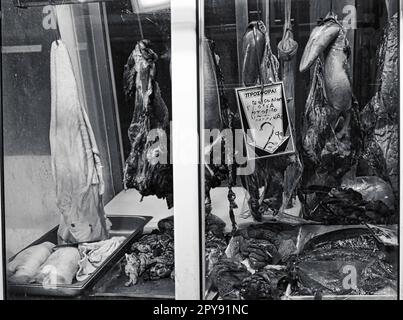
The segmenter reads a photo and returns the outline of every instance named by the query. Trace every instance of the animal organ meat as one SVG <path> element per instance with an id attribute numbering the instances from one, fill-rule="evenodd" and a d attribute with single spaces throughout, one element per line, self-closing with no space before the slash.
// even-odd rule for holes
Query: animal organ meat
<path id="1" fill-rule="evenodd" d="M 222 299 L 226 300 L 239 299 L 240 295 L 241 286 L 243 279 L 247 278 L 250 274 L 244 265 L 240 262 L 230 259 L 223 258 L 214 267 L 211 273 L 210 279 L 211 279 L 213 288 L 217 289 Z"/>
<path id="2" fill-rule="evenodd" d="M 364 174 L 369 175 L 376 175 L 391 183 L 394 193 L 398 192 L 399 168 L 399 126 L 399 73 L 398 69 L 399 51 L 398 33 L 399 29 L 399 24 L 398 13 L 391 17 L 385 27 L 380 46 L 378 50 L 377 58 L 378 62 L 377 87 L 376 94 L 366 106 L 361 113 L 361 119 L 363 123 L 363 130 L 365 137 L 365 152 L 362 157 L 364 164 Z"/>
<path id="3" fill-rule="evenodd" d="M 253 269 L 258 270 L 270 264 L 277 264 L 281 259 L 281 257 L 277 250 L 276 246 L 267 240 L 255 239 L 249 239 L 243 241 L 240 247 L 241 252 L 242 256 L 247 257 L 249 261 L 250 265 Z"/>
<path id="4" fill-rule="evenodd" d="M 346 294 L 350 294 L 354 295 L 359 294 L 364 295 L 373 294 L 378 291 L 390 287 L 396 289 L 397 283 L 397 270 L 390 257 L 377 247 L 376 243 L 370 234 L 360 234 L 335 240 L 321 238 L 323 239 L 317 244 L 310 246 L 299 255 L 294 262 L 294 270 L 297 282 L 296 292 L 301 295 L 313 295 L 317 293 L 337 295 Z M 356 286 L 352 285 L 347 287 L 342 283 L 346 279 L 345 266 L 349 266 L 350 270 L 354 267 L 357 273 L 356 282 Z"/>
<path id="5" fill-rule="evenodd" d="M 210 232 L 216 236 L 220 238 L 224 238 L 224 234 L 226 223 L 220 218 L 212 214 L 209 215 L 205 217 L 205 225 L 206 233 Z"/>
<path id="6" fill-rule="evenodd" d="M 333 13 L 329 13 L 325 19 L 312 31 L 304 52 L 300 66 L 300 72 L 306 71 L 310 66 L 315 65 L 312 83 L 305 109 L 303 132 L 303 147 L 304 165 L 311 169 L 317 174 L 325 174 L 331 176 L 337 181 L 349 170 L 354 163 L 362 145 L 358 109 L 358 104 L 354 98 L 352 92 L 348 68 L 349 46 L 345 31 Z"/>
<path id="7" fill-rule="evenodd" d="M 156 280 L 169 277 L 174 278 L 174 239 L 171 233 L 170 229 L 165 229 L 166 225 L 166 220 L 158 225 L 164 228 L 163 229 L 154 231 L 151 234 L 145 235 L 138 241 L 133 244 L 130 252 L 125 254 L 125 274 L 129 278 L 125 285 L 128 286 L 136 285 L 141 276 L 145 280 Z"/>
<path id="8" fill-rule="evenodd" d="M 37 273 L 40 267 L 47 259 L 51 255 L 54 244 L 49 242 L 45 242 L 38 245 L 32 246 L 24 250 L 18 254 L 13 260 L 8 263 L 7 268 L 8 279 L 13 283 L 27 283 L 31 281 Z"/>
<path id="9" fill-rule="evenodd" d="M 163 278 L 169 277 L 173 275 L 174 263 L 174 251 L 173 240 L 170 236 L 163 234 L 152 234 L 150 235 L 146 235 L 133 245 L 130 254 L 126 254 L 126 264 L 125 269 L 126 275 L 130 278 L 126 285 L 129 286 L 137 284 L 138 280 L 143 275 L 145 279 L 156 280 Z"/>
<path id="10" fill-rule="evenodd" d="M 249 277 L 245 278 L 242 282 L 241 287 L 241 295 L 243 299 L 250 300 L 279 300 L 284 294 L 286 290 L 288 282 L 287 281 L 287 275 L 286 271 L 281 269 L 279 270 L 273 268 L 271 269 L 266 269 L 260 272 L 254 274 Z"/>
<path id="11" fill-rule="evenodd" d="M 205 251 L 206 271 L 206 275 L 209 276 L 213 268 L 220 260 L 225 255 L 225 251 L 227 247 L 227 243 L 224 239 L 219 237 L 210 231 L 210 232 L 206 233 L 205 240 Z"/>
<path id="12" fill-rule="evenodd" d="M 281 259 L 281 257 L 277 250 L 276 246 L 271 243 L 270 241 L 262 239 L 246 239 L 241 236 L 236 236 L 231 239 L 229 244 L 226 250 L 227 257 L 241 262 L 247 259 L 250 267 L 253 270 L 260 270 L 266 266 L 270 264 L 277 264 Z"/>
<path id="13" fill-rule="evenodd" d="M 230 242 L 226 250 L 227 257 L 241 261 L 248 258 L 251 268 L 256 270 L 260 270 L 270 264 L 278 264 L 286 262 L 290 256 L 296 252 L 297 232 L 297 228 L 279 224 L 262 224 L 258 225 L 252 225 L 244 229 L 238 230 Z"/>
<path id="14" fill-rule="evenodd" d="M 124 188 L 136 188 L 142 196 L 155 195 L 159 198 L 165 198 L 169 209 L 173 206 L 172 166 L 168 164 L 169 160 L 168 146 L 169 136 L 169 113 L 161 95 L 159 86 L 155 78 L 156 70 L 155 63 L 158 57 L 150 47 L 151 43 L 147 40 L 140 40 L 126 62 L 124 74 L 124 90 L 128 103 L 134 103 L 134 109 L 132 121 L 128 131 L 129 138 L 131 145 L 131 151 L 126 161 L 124 173 Z"/>
<path id="15" fill-rule="evenodd" d="M 206 272 L 207 277 L 212 270 L 215 264 L 225 255 L 225 251 L 227 247 L 227 243 L 224 232 L 226 226 L 225 222 L 218 217 L 212 214 L 208 214 L 205 219 L 205 250 Z"/>
<path id="16" fill-rule="evenodd" d="M 92 129 L 86 111 L 79 98 L 78 86 L 75 78 L 71 61 L 66 46 L 62 41 L 58 40 L 51 45 L 51 91 L 52 95 L 51 104 L 50 142 L 52 170 L 56 186 L 57 205 L 61 218 L 58 232 L 59 242 L 65 243 L 94 241 L 106 239 L 108 235 L 109 223 L 106 219 L 102 201 L 102 195 L 104 191 L 104 186 L 100 156 Z"/>
<path id="17" fill-rule="evenodd" d="M 157 225 L 159 230 L 163 233 L 168 234 L 173 237 L 174 237 L 174 216 L 170 216 L 170 217 L 160 220 Z"/>
<path id="18" fill-rule="evenodd" d="M 395 198 L 391 186 L 380 178 L 375 176 L 366 177 L 344 178 L 341 187 L 344 189 L 351 189 L 361 194 L 364 200 L 368 202 L 373 202 L 380 201 L 384 203 L 389 209 L 393 210 L 395 207 Z"/>
<path id="19" fill-rule="evenodd" d="M 40 271 L 35 278 L 35 282 L 45 285 L 51 286 L 49 285 L 71 284 L 75 278 L 77 271 L 79 267 L 78 263 L 80 259 L 80 254 L 77 248 L 69 247 L 65 248 L 60 248 L 51 254 L 46 261 L 41 267 Z"/>
<path id="20" fill-rule="evenodd" d="M 320 192 L 316 192 L 316 197 L 306 206 L 305 218 L 311 220 L 323 223 L 329 225 L 341 225 L 348 224 L 352 225 L 357 224 L 368 223 L 385 224 L 394 223 L 394 211 L 392 210 L 381 200 L 365 201 L 360 193 L 350 189 L 333 188 L 328 193 L 320 194 Z"/>

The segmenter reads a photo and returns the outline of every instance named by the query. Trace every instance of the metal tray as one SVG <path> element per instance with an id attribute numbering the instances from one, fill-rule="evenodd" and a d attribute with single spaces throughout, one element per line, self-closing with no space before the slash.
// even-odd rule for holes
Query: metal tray
<path id="1" fill-rule="evenodd" d="M 45 288 L 40 284 L 16 284 L 8 283 L 7 288 L 7 294 L 13 295 L 63 297 L 76 297 L 84 294 L 90 290 L 101 277 L 113 266 L 119 261 L 122 256 L 130 247 L 143 233 L 144 227 L 153 217 L 145 216 L 114 215 L 108 217 L 112 223 L 112 227 L 110 231 L 110 236 L 126 236 L 127 238 L 111 256 L 105 260 L 103 264 L 86 280 L 81 282 L 76 282 L 70 285 L 58 285 L 53 288 Z M 57 244 L 57 235 L 58 227 L 55 227 L 43 236 L 21 251 L 34 245 L 40 244 L 47 241 Z M 16 255 L 9 260 L 12 261 Z"/>
<path id="2" fill-rule="evenodd" d="M 136 285 L 128 287 L 124 286 L 128 279 L 128 277 L 123 273 L 122 261 L 126 259 L 123 256 L 120 261 L 103 276 L 94 286 L 88 296 L 92 298 L 111 299 L 154 299 L 175 300 L 175 282 L 170 278 L 165 278 L 153 281 L 145 281 L 141 276 Z"/>

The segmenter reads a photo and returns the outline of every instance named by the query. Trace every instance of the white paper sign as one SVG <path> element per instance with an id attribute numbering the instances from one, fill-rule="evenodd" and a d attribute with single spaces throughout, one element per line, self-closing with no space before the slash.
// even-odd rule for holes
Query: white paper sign
<path id="1" fill-rule="evenodd" d="M 267 85 L 263 87 L 255 87 L 239 89 L 237 91 L 250 131 L 250 137 L 255 147 L 271 154 L 275 153 L 279 147 L 289 140 L 290 136 L 285 134 L 284 121 L 288 116 L 285 111 L 284 104 L 284 99 L 282 83 Z"/>

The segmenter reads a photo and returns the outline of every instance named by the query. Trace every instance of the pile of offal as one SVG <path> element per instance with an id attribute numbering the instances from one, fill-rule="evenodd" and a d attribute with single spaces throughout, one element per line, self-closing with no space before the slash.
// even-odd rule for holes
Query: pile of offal
<path id="1" fill-rule="evenodd" d="M 224 233 L 225 223 L 216 217 L 210 216 L 207 221 L 206 248 L 207 289 L 218 292 L 220 298 L 225 300 L 252 299 L 279 300 L 291 295 L 320 297 L 328 295 L 395 295 L 397 288 L 397 265 L 398 253 L 396 247 L 387 246 L 376 237 L 371 229 L 364 226 L 328 226 L 312 225 L 294 226 L 278 223 L 255 224 L 239 230 L 232 236 Z"/>
<path id="2" fill-rule="evenodd" d="M 174 279 L 174 229 L 173 216 L 168 218 L 160 220 L 158 223 L 158 229 L 149 234 L 145 235 L 132 245 L 130 252 L 125 254 L 124 271 L 129 280 L 124 284 L 127 286 L 132 286 L 137 284 L 140 278 L 144 280 L 157 280 L 165 278 L 169 278 Z"/>

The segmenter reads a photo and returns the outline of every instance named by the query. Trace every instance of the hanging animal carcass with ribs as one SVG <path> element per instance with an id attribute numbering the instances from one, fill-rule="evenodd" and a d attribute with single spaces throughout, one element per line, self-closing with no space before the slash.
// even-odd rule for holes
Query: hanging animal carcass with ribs
<path id="1" fill-rule="evenodd" d="M 250 175 L 241 176 L 243 187 L 248 190 L 250 196 L 249 205 L 251 213 L 257 221 L 261 220 L 263 214 L 269 212 L 275 215 L 279 213 L 283 213 L 287 208 L 302 175 L 302 164 L 297 153 L 293 155 L 280 155 L 274 158 L 268 159 L 261 159 L 255 160 L 255 171 Z M 272 52 L 269 35 L 263 22 L 258 21 L 250 23 L 243 38 L 242 82 L 245 86 L 264 85 L 280 81 L 279 72 L 279 62 Z M 263 196 L 260 195 L 260 187 L 264 187 Z"/>
<path id="2" fill-rule="evenodd" d="M 142 196 L 155 195 L 159 198 L 166 199 L 169 208 L 173 207 L 173 195 L 172 166 L 168 164 L 169 156 L 168 150 L 169 142 L 169 113 L 161 94 L 159 85 L 155 78 L 156 74 L 155 63 L 158 57 L 151 47 L 151 42 L 147 40 L 140 40 L 130 56 L 124 69 L 124 90 L 128 103 L 134 103 L 134 109 L 132 121 L 128 131 L 131 147 L 131 151 L 127 159 L 124 174 L 124 188 L 136 188 Z"/>
<path id="3" fill-rule="evenodd" d="M 390 183 L 394 192 L 397 196 L 399 185 L 399 104 L 399 43 L 398 39 L 399 25 L 398 12 L 389 18 L 384 30 L 380 46 L 377 53 L 378 59 L 377 87 L 375 95 L 365 107 L 361 113 L 362 128 L 365 137 L 364 141 L 365 145 L 359 168 L 362 173 L 369 176 L 377 176 Z"/>

